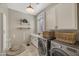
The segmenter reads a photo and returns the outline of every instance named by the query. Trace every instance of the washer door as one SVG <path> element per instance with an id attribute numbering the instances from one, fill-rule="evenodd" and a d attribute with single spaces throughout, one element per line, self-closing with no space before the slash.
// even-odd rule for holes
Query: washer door
<path id="1" fill-rule="evenodd" d="M 68 56 L 68 54 L 62 50 L 58 48 L 54 48 L 50 51 L 50 55 L 53 56 Z"/>
<path id="2" fill-rule="evenodd" d="M 45 44 L 46 44 L 45 40 L 41 39 L 38 39 L 38 45 L 39 55 L 42 56 L 46 55 L 46 48 Z"/>

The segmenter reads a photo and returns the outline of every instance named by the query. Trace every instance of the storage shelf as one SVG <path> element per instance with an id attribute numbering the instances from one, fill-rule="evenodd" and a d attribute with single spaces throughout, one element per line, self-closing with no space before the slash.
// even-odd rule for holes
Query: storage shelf
<path id="1" fill-rule="evenodd" d="M 17 29 L 30 29 L 30 27 L 29 27 L 25 26 L 27 27 L 23 26 L 18 26 Z"/>

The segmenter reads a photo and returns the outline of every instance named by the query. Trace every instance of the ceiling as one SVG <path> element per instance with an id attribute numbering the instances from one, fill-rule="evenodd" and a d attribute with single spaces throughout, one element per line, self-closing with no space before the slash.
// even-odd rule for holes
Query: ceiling
<path id="1" fill-rule="evenodd" d="M 26 10 L 26 9 L 29 4 L 30 3 L 7 3 L 8 7 L 8 8 L 16 10 L 22 12 L 27 13 Z M 50 3 L 33 3 L 31 4 L 34 9 L 35 13 L 34 11 L 34 14 L 31 15 L 36 15 L 37 14 L 44 9 L 50 5 L 52 4 Z"/>

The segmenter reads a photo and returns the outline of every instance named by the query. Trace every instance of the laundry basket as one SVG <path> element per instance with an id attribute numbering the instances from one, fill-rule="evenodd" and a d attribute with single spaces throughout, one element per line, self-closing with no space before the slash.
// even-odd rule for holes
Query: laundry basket
<path id="1" fill-rule="evenodd" d="M 77 32 L 55 32 L 56 40 L 57 40 L 68 43 L 73 44 L 75 44 L 76 40 Z"/>

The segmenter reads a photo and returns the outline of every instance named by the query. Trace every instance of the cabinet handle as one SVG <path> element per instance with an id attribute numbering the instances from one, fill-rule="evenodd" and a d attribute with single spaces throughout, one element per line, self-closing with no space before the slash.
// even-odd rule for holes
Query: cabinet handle
<path id="1" fill-rule="evenodd" d="M 57 27 L 59 26 L 55 26 L 55 29 L 59 28 Z"/>
<path id="2" fill-rule="evenodd" d="M 75 29 L 76 27 L 76 21 L 75 23 Z"/>

